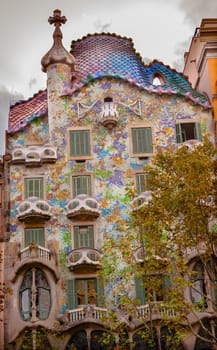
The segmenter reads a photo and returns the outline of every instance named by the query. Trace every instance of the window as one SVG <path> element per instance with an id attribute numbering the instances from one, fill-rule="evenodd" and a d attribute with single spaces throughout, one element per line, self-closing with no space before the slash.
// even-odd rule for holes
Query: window
<path id="1" fill-rule="evenodd" d="M 97 278 L 89 278 L 87 279 L 80 279 L 68 280 L 68 308 L 71 309 L 75 308 L 80 305 L 87 305 L 87 304 L 100 306 L 103 305 L 104 286 L 103 285 L 102 280 Z"/>
<path id="2" fill-rule="evenodd" d="M 136 189 L 138 194 L 142 194 L 140 193 L 144 192 L 148 190 L 147 178 L 147 174 L 145 173 L 139 173 L 137 174 L 136 175 Z"/>
<path id="3" fill-rule="evenodd" d="M 94 234 L 93 225 L 88 225 L 90 226 L 74 226 L 74 248 L 77 249 L 83 247 L 87 247 L 94 248 Z"/>
<path id="4" fill-rule="evenodd" d="M 26 228 L 25 231 L 25 238 L 24 236 L 25 243 L 25 247 L 29 246 L 32 243 L 34 243 L 40 246 L 45 246 L 44 228 L 40 228 L 39 227 L 35 228 Z"/>
<path id="5" fill-rule="evenodd" d="M 69 131 L 70 147 L 70 156 L 71 158 L 84 159 L 90 158 L 91 154 L 90 129 L 75 129 Z"/>
<path id="6" fill-rule="evenodd" d="M 155 302 L 160 301 L 164 301 L 166 297 L 166 295 L 170 285 L 169 276 L 167 275 L 156 275 L 149 277 L 151 278 L 151 282 L 147 280 L 147 281 L 139 279 L 135 279 L 135 284 L 136 296 L 140 303 L 142 305 L 147 304 L 146 303 L 151 301 Z M 154 290 L 151 285 L 155 286 Z"/>
<path id="7" fill-rule="evenodd" d="M 44 191 L 43 186 L 43 178 L 41 177 L 37 177 L 39 178 L 25 178 L 24 181 L 25 194 L 25 198 L 33 197 L 37 197 L 43 199 L 44 196 L 43 195 Z"/>
<path id="8" fill-rule="evenodd" d="M 44 274 L 40 269 L 33 268 L 27 272 L 24 277 L 20 290 L 20 310 L 22 318 L 26 321 L 30 321 L 34 322 L 38 319 L 43 320 L 47 319 L 49 315 L 51 304 L 51 299 L 50 288 Z"/>
<path id="9" fill-rule="evenodd" d="M 191 140 L 197 140 L 201 141 L 202 139 L 201 127 L 200 123 L 188 122 L 186 123 L 182 123 L 176 124 L 176 142 L 179 143 L 186 142 L 184 141 Z"/>
<path id="10" fill-rule="evenodd" d="M 84 194 L 91 195 L 91 176 L 89 175 L 80 175 L 76 176 L 73 176 L 72 179 L 72 186 L 73 198 L 81 194 Z"/>
<path id="11" fill-rule="evenodd" d="M 152 84 L 155 86 L 160 86 L 165 84 L 165 80 L 163 76 L 161 74 L 157 73 L 153 76 L 153 79 Z"/>
<path id="12" fill-rule="evenodd" d="M 132 145 L 132 153 L 134 157 L 145 157 L 153 153 L 152 136 L 152 128 L 150 127 L 133 127 L 132 129 L 131 127 Z"/>
<path id="13" fill-rule="evenodd" d="M 204 272 L 205 274 L 204 267 L 201 261 L 198 261 L 195 265 L 193 271 L 193 281 L 191 289 L 190 288 L 191 294 L 191 299 L 192 303 L 196 304 L 201 307 L 202 311 L 206 306 L 206 292 L 205 279 Z"/>

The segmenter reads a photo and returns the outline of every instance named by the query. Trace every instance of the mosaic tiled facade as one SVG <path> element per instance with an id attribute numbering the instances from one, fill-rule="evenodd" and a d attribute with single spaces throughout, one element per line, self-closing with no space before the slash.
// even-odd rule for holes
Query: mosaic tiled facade
<path id="1" fill-rule="evenodd" d="M 49 348 L 72 349 L 74 344 L 79 349 L 105 349 L 89 345 L 92 332 L 102 332 L 104 328 L 99 317 L 73 319 L 73 313 L 67 313 L 71 308 L 69 304 L 69 287 L 68 280 L 89 278 L 94 280 L 97 276 L 97 270 L 92 264 L 90 269 L 81 263 L 80 269 L 70 257 L 74 250 L 78 249 L 77 254 L 81 251 L 75 240 L 75 227 L 93 227 L 93 246 L 88 247 L 100 254 L 105 234 L 116 238 L 119 234 L 118 227 L 123 227 L 129 218 L 130 200 L 125 189 L 129 183 L 135 185 L 135 174 L 143 172 L 145 166 L 158 149 L 176 144 L 176 125 L 180 123 L 200 124 L 202 134 L 208 134 L 213 141 L 213 124 L 210 106 L 205 96 L 199 94 L 191 88 L 186 77 L 160 62 L 156 61 L 147 66 L 143 64 L 139 55 L 135 52 L 131 40 L 108 34 L 95 34 L 72 43 L 72 54 L 76 62 L 70 57 L 55 61 L 51 52 L 42 63 L 48 77 L 48 89 L 40 92 L 31 99 L 17 104 L 11 108 L 7 138 L 8 151 L 12 156 L 10 171 L 10 238 L 12 258 L 8 267 L 8 276 L 14 297 L 9 297 L 7 309 L 7 319 L 10 323 L 7 332 L 7 340 L 14 349 L 21 349 L 24 331 L 28 325 L 31 331 L 37 325 L 51 330 L 58 321 L 63 337 L 49 337 Z M 152 155 L 134 156 L 132 146 L 132 127 L 141 128 L 150 127 L 152 140 Z M 84 158 L 74 157 L 71 153 L 70 132 L 86 130 L 90 137 L 89 148 L 91 153 Z M 48 315 L 39 317 L 38 305 L 34 297 L 34 291 L 24 279 L 29 270 L 32 274 L 30 278 L 36 284 L 43 280 L 43 293 L 49 293 L 46 300 L 49 305 Z M 73 200 L 73 178 L 77 177 L 90 176 L 90 191 L 88 199 L 77 195 L 82 210 L 76 212 L 76 204 Z M 40 244 L 27 244 L 27 233 L 35 229 L 44 229 L 44 242 Z M 34 197 L 25 194 L 28 181 L 36 178 L 42 181 L 42 199 L 35 195 L 35 184 L 29 183 Z M 79 342 L 70 340 L 74 333 L 74 339 L 78 331 L 86 331 L 89 344 L 79 346 Z M 22 291 L 28 290 L 32 297 L 31 305 L 27 305 L 29 299 Z M 111 349 L 118 349 L 118 334 L 114 335 L 116 344 Z M 154 85 L 154 77 L 160 78 L 160 85 Z M 85 247 L 82 253 L 87 261 L 88 252 Z M 131 338 L 137 329 L 130 329 Z M 69 319 L 64 319 L 68 315 Z"/>

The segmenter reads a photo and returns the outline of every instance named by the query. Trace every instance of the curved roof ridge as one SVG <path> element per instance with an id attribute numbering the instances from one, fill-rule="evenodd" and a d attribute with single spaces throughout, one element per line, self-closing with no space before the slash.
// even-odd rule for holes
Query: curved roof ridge
<path id="1" fill-rule="evenodd" d="M 132 39 L 113 33 L 97 33 L 84 36 L 80 39 L 72 41 L 71 45 L 71 49 L 75 58 L 75 70 L 73 73 L 72 87 L 65 90 L 62 95 L 69 95 L 81 89 L 84 85 L 88 85 L 92 81 L 101 79 L 107 77 L 123 80 L 136 87 L 149 93 L 154 93 L 160 95 L 174 95 L 181 96 L 188 100 L 200 105 L 204 108 L 211 108 L 210 103 L 206 96 L 201 94 L 192 88 L 191 84 L 187 76 L 173 68 L 156 59 L 153 60 L 147 64 L 144 63 L 142 57 L 136 50 Z M 47 90 L 41 90 L 27 100 L 22 100 L 16 103 L 10 108 L 9 121 L 9 132 L 15 132 L 21 129 L 36 117 L 41 117 L 47 113 Z M 160 85 L 154 85 L 153 78 L 158 74 L 162 76 L 162 81 Z"/>

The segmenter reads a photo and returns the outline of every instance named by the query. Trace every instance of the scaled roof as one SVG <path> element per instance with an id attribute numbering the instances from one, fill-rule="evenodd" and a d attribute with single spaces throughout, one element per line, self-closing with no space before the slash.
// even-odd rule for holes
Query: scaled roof
<path id="1" fill-rule="evenodd" d="M 141 56 L 135 51 L 132 40 L 115 34 L 102 33 L 89 35 L 71 43 L 71 52 L 75 58 L 75 70 L 73 74 L 73 82 L 71 87 L 67 87 L 64 94 L 68 95 L 94 80 L 106 77 L 112 77 L 124 80 L 150 93 L 163 94 L 174 94 L 179 95 L 191 100 L 195 103 L 207 108 L 211 108 L 207 97 L 193 90 L 187 78 L 183 74 L 156 60 L 146 65 L 142 61 Z M 19 102 L 10 107 L 9 120 L 9 132 L 15 132 L 24 127 L 32 120 L 37 117 L 41 117 L 47 113 L 47 93 L 45 89 L 26 101 Z M 160 75 L 163 79 L 163 83 L 159 86 L 153 85 L 153 79 L 156 75 Z"/>

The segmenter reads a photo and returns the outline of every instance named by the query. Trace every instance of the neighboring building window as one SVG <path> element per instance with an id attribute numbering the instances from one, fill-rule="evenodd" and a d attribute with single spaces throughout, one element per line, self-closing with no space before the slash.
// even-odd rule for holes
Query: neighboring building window
<path id="1" fill-rule="evenodd" d="M 90 132 L 90 130 L 88 129 L 79 129 L 77 130 L 71 130 L 69 131 L 70 139 L 70 157 L 80 159 L 78 158 L 83 159 L 90 158 L 91 154 Z"/>
<path id="2" fill-rule="evenodd" d="M 152 128 L 150 127 L 133 127 L 131 128 L 132 142 L 132 152 L 133 156 L 141 157 L 146 156 L 153 153 L 152 136 Z"/>
<path id="3" fill-rule="evenodd" d="M 25 194 L 25 198 L 33 197 L 37 197 L 43 199 L 44 196 L 43 195 L 44 191 L 43 186 L 43 179 L 42 177 L 39 177 L 35 178 L 25 178 L 24 181 Z"/>
<path id="4" fill-rule="evenodd" d="M 77 176 L 72 176 L 72 186 L 73 198 L 81 194 L 84 194 L 91 195 L 91 176 L 89 175 L 79 175 Z"/>
<path id="5" fill-rule="evenodd" d="M 176 124 L 176 141 L 177 143 L 181 143 L 186 141 L 189 140 L 193 140 L 193 139 L 201 141 L 202 139 L 201 127 L 200 123 L 189 122 L 190 123 L 182 123 Z"/>
<path id="6" fill-rule="evenodd" d="M 94 232 L 93 225 L 89 225 L 87 226 L 74 226 L 74 248 L 77 249 L 83 247 L 87 247 L 94 248 Z"/>
<path id="7" fill-rule="evenodd" d="M 40 228 L 39 227 L 35 228 L 26 228 L 25 231 L 25 247 L 29 246 L 32 243 L 34 243 L 40 246 L 44 247 L 45 245 L 44 228 Z"/>
<path id="8" fill-rule="evenodd" d="M 80 305 L 94 305 L 99 306 L 103 305 L 104 287 L 101 279 L 95 278 L 87 278 L 85 279 L 80 279 L 68 280 L 68 307 L 69 309 L 73 309 Z"/>
<path id="9" fill-rule="evenodd" d="M 136 176 L 136 189 L 138 194 L 142 194 L 140 193 L 144 192 L 148 190 L 147 178 L 147 174 L 145 173 L 137 173 Z"/>
<path id="10" fill-rule="evenodd" d="M 50 288 L 44 274 L 40 269 L 33 268 L 25 273 L 23 281 L 19 292 L 20 296 L 20 310 L 22 317 L 25 321 L 29 321 L 35 322 L 37 319 L 44 320 L 48 318 L 51 306 L 51 297 Z"/>

